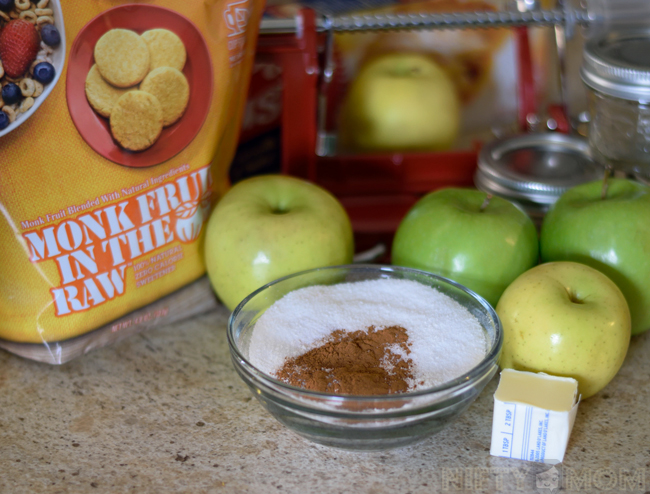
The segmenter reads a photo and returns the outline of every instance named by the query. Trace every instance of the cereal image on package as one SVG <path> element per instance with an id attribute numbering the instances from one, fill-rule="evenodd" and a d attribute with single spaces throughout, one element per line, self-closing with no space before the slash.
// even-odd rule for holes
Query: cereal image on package
<path id="1" fill-rule="evenodd" d="M 48 87 L 56 83 L 60 70 L 63 65 L 64 51 L 61 47 L 63 32 L 63 27 L 59 16 L 55 19 L 55 10 L 60 11 L 58 0 L 22 0 L 10 2 L 4 2 L 0 14 L 0 136 L 12 131 L 34 112 L 49 93 Z"/>
<path id="2" fill-rule="evenodd" d="M 95 45 L 94 52 L 95 63 L 87 75 L 85 90 L 90 105 L 101 115 L 110 119 L 110 127 L 113 137 L 122 147 L 131 151 L 142 151 L 154 144 L 161 134 L 162 128 L 170 126 L 182 116 L 188 104 L 190 88 L 187 80 L 182 72 L 186 59 L 186 50 L 179 36 L 166 29 L 149 30 L 140 35 L 131 30 L 115 28 L 106 32 Z M 155 99 L 141 94 L 126 97 L 120 92 L 134 88 L 147 93 Z M 157 119 L 158 107 L 162 108 L 162 120 Z M 118 112 L 113 117 L 112 108 L 118 104 Z"/>

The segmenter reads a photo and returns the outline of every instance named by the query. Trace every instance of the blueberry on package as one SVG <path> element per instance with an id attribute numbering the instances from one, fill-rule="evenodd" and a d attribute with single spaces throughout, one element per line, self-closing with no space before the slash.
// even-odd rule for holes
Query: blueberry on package
<path id="1" fill-rule="evenodd" d="M 257 0 L 162 0 L 144 3 L 131 3 L 112 0 L 3 0 L 0 4 L 0 278 L 0 346 L 24 357 L 58 364 L 152 325 L 170 322 L 214 303 L 206 284 L 198 280 L 205 272 L 201 246 L 206 221 L 213 205 L 228 186 L 228 168 L 236 147 L 263 3 Z"/>

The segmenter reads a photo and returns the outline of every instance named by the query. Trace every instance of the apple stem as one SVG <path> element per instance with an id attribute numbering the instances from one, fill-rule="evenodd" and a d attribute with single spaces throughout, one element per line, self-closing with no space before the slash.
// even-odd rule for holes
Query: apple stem
<path id="1" fill-rule="evenodd" d="M 492 194 L 487 194 L 485 199 L 481 205 L 479 211 L 482 212 L 487 208 L 493 196 Z"/>
<path id="2" fill-rule="evenodd" d="M 601 191 L 601 200 L 602 200 L 606 199 L 609 185 L 609 177 L 610 179 L 612 173 L 612 169 L 611 166 L 607 166 L 605 169 Z"/>
<path id="3" fill-rule="evenodd" d="M 567 288 L 567 292 L 569 299 L 572 303 L 579 304 L 583 304 L 585 303 L 583 299 L 579 298 L 577 294 Z"/>

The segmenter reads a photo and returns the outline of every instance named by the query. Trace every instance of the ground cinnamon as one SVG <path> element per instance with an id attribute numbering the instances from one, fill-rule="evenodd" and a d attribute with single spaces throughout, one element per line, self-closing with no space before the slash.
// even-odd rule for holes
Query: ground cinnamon
<path id="1" fill-rule="evenodd" d="M 287 359 L 284 365 L 276 374 L 277 378 L 292 385 L 316 391 L 341 394 L 366 395 L 379 395 L 405 392 L 409 390 L 409 382 L 413 381 L 412 360 L 402 356 L 410 353 L 407 330 L 402 327 L 394 326 L 381 329 L 370 328 L 366 331 L 347 332 L 343 330 L 336 330 L 318 347 L 298 357 Z"/>

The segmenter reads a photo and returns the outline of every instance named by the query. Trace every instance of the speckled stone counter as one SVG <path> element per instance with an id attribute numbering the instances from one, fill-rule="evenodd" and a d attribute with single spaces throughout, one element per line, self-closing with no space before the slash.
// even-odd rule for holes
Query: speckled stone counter
<path id="1" fill-rule="evenodd" d="M 566 492 L 650 492 L 650 333 L 634 338 L 623 369 L 603 392 L 581 404 L 564 463 L 557 466 L 556 484 L 543 484 L 537 474 L 548 471 L 550 466 L 492 457 L 489 453 L 495 378 L 468 411 L 448 429 L 412 447 L 376 453 L 357 453 L 331 449 L 308 442 L 276 422 L 251 395 L 231 365 L 226 336 L 227 309 L 221 307 L 200 317 L 136 335 L 114 346 L 103 348 L 59 367 L 35 363 L 0 350 L 0 494 L 43 492 L 261 493 L 360 492 L 377 494 L 455 492 L 558 492 L 550 487 L 559 486 Z"/>

